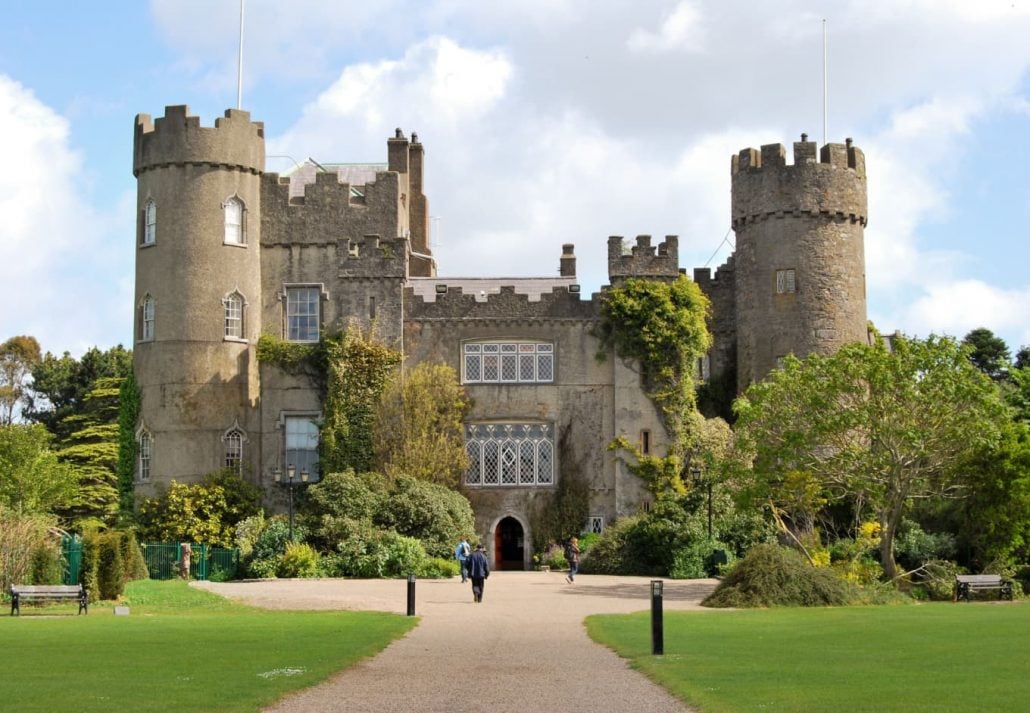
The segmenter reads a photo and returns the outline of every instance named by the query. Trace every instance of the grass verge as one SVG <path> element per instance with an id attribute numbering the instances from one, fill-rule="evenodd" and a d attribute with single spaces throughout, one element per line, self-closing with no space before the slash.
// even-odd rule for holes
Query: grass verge
<path id="1" fill-rule="evenodd" d="M 650 613 L 590 616 L 586 626 L 592 639 L 613 649 L 638 669 L 689 705 L 707 713 L 730 711 L 935 711 L 1025 711 L 1030 697 L 1030 607 L 1024 604 L 978 605 L 944 603 L 897 607 L 800 608 L 738 611 L 666 612 L 664 619 L 664 657 L 651 656 Z"/>
<path id="2" fill-rule="evenodd" d="M 111 616 L 109 604 L 92 605 L 89 616 L 74 616 L 75 607 L 24 608 L 22 617 L 0 617 L 0 648 L 4 655 L 3 674 L 0 678 L 0 709 L 24 712 L 66 710 L 87 711 L 258 711 L 286 693 L 316 684 L 335 672 L 377 653 L 413 627 L 417 620 L 387 613 L 345 612 L 265 611 L 237 604 L 178 582 L 130 582 L 125 593 L 132 612 L 129 617 Z M 72 616 L 39 616 L 68 611 Z"/>

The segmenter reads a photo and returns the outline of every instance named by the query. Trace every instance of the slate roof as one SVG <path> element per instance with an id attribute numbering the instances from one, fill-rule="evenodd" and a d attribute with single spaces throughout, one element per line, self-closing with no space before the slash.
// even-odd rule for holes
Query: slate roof
<path id="1" fill-rule="evenodd" d="M 542 294 L 551 294 L 554 287 L 568 287 L 577 283 L 575 276 L 567 277 L 438 277 L 409 277 L 405 285 L 413 288 L 416 295 L 421 297 L 427 302 L 436 302 L 436 285 L 447 285 L 449 289 L 461 288 L 463 294 L 475 294 L 477 302 L 486 302 L 487 295 L 500 293 L 501 287 L 514 287 L 515 294 L 526 294 L 531 302 L 539 302 Z"/>

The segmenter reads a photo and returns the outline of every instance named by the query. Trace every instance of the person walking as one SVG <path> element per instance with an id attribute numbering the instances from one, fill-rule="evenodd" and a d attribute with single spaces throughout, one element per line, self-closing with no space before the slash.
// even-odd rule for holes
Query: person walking
<path id="1" fill-rule="evenodd" d="M 580 560 L 580 550 L 578 544 L 578 538 L 573 536 L 568 543 L 566 547 L 565 554 L 566 559 L 569 566 L 569 573 L 566 578 L 567 582 L 574 583 Z"/>
<path id="2" fill-rule="evenodd" d="M 468 573 L 472 583 L 472 589 L 474 597 L 474 602 L 481 603 L 485 584 L 485 579 L 489 577 L 490 571 L 489 564 L 484 551 L 483 545 L 480 543 L 476 545 L 475 550 L 468 559 Z"/>
<path id="3" fill-rule="evenodd" d="M 466 538 L 462 538 L 455 550 L 455 557 L 459 562 L 461 581 L 463 583 L 467 582 L 468 574 L 467 561 L 471 554 L 471 548 Z"/>

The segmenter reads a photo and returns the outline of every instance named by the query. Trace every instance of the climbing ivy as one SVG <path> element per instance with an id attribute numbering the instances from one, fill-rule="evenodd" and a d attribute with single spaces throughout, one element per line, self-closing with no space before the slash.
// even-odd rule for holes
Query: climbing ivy
<path id="1" fill-rule="evenodd" d="M 678 435 L 684 414 L 693 410 L 695 403 L 694 370 L 696 362 L 711 346 L 711 337 L 705 324 L 710 310 L 708 299 L 694 282 L 682 275 L 672 281 L 662 281 L 631 277 L 618 287 L 610 288 L 601 295 L 602 318 L 598 334 L 603 348 L 598 357 L 603 359 L 606 349 L 613 347 L 620 357 L 636 359 L 640 365 L 646 391 L 665 417 L 669 434 Z"/>
<path id="2" fill-rule="evenodd" d="M 132 368 L 121 382 L 119 393 L 117 484 L 119 499 L 119 511 L 122 519 L 132 519 L 134 510 L 134 483 L 137 452 L 136 430 L 141 404 L 140 391 Z"/>
<path id="3" fill-rule="evenodd" d="M 267 333 L 259 337 L 256 347 L 256 355 L 259 362 L 273 364 L 289 374 L 294 375 L 305 374 L 312 375 L 312 369 L 316 368 L 323 343 L 310 344 L 291 342 Z"/>
<path id="4" fill-rule="evenodd" d="M 617 438 L 609 446 L 610 450 L 627 452 L 634 457 L 626 462 L 627 468 L 643 480 L 648 490 L 658 496 L 670 493 L 681 494 L 688 490 L 683 478 L 684 464 L 691 459 L 690 432 L 698 422 L 694 373 L 696 361 L 710 348 L 711 340 L 706 324 L 710 309 L 708 299 L 694 282 L 682 275 L 672 281 L 660 281 L 641 278 L 631 278 L 603 293 L 601 299 L 602 319 L 598 332 L 602 348 L 597 357 L 604 358 L 607 350 L 613 348 L 619 357 L 635 359 L 639 363 L 645 390 L 662 414 L 672 444 L 665 456 L 644 454 L 624 437 Z"/>
<path id="5" fill-rule="evenodd" d="M 342 472 L 349 468 L 359 472 L 371 471 L 374 463 L 373 433 L 377 409 L 380 399 L 401 361 L 400 352 L 377 341 L 372 333 L 364 333 L 355 325 L 341 337 L 324 339 L 322 345 L 326 382 L 324 401 L 324 416 L 319 447 L 321 472 L 326 473 Z"/>

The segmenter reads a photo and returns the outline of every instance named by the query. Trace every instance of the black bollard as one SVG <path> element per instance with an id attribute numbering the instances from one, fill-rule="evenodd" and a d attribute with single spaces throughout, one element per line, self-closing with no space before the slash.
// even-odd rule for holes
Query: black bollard
<path id="1" fill-rule="evenodd" d="M 663 613 L 663 580 L 651 580 L 651 618 L 652 640 L 652 651 L 653 655 L 664 655 Z"/>
<path id="2" fill-rule="evenodd" d="M 416 578 L 414 574 L 409 574 L 407 581 L 407 616 L 415 616 L 415 586 Z"/>

